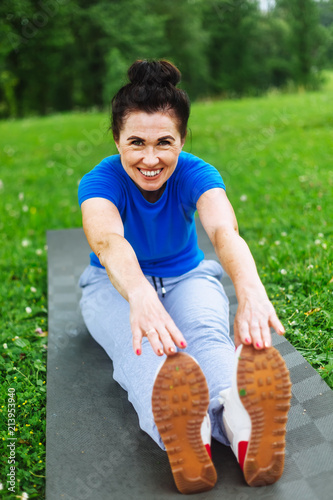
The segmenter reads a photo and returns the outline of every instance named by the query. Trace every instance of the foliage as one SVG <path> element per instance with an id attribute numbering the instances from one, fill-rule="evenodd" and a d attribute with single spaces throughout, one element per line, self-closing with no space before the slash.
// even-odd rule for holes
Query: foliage
<path id="1" fill-rule="evenodd" d="M 319 12 L 318 7 L 313 0 L 276 0 L 276 9 L 291 28 L 287 43 L 290 55 L 292 72 L 291 75 L 294 81 L 299 85 L 316 87 L 318 83 L 318 67 L 321 68 L 325 52 L 324 47 L 325 36 L 324 33 L 324 28 L 319 25 Z"/>
<path id="2" fill-rule="evenodd" d="M 86 0 L 2 0 L 0 8 L 0 117 L 22 117 L 36 114 L 43 115 L 56 111 L 97 108 L 102 109 L 109 101 L 123 79 L 130 63 L 139 58 L 168 58 L 179 66 L 183 75 L 183 84 L 192 99 L 203 98 L 214 95 L 235 97 L 260 94 L 273 87 L 281 88 L 293 85 L 313 88 L 321 83 L 320 70 L 333 64 L 332 1 L 298 0 L 277 0 L 276 7 L 266 12 L 260 10 L 258 0 L 168 0 L 161 2 L 149 0 L 97 0 L 93 2 Z"/>

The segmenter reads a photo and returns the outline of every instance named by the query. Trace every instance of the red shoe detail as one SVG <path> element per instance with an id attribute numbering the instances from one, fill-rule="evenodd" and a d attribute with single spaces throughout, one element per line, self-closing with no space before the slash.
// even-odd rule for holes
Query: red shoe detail
<path id="1" fill-rule="evenodd" d="M 243 470 L 245 458 L 247 450 L 248 445 L 248 441 L 240 441 L 238 445 L 238 458 L 239 464 L 242 470 Z"/>
<path id="2" fill-rule="evenodd" d="M 212 458 L 211 449 L 210 445 L 209 444 L 205 444 L 205 447 L 210 458 Z"/>

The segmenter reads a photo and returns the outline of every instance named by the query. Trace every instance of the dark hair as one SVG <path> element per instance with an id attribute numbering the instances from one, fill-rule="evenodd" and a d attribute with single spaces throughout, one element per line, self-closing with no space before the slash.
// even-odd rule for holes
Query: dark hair
<path id="1" fill-rule="evenodd" d="M 131 65 L 128 71 L 129 83 L 123 86 L 112 99 L 112 120 L 111 127 L 115 141 L 119 139 L 120 132 L 122 128 L 124 120 L 128 114 L 134 111 L 143 111 L 147 113 L 152 113 L 160 111 L 173 111 L 176 116 L 181 137 L 185 138 L 190 110 L 190 102 L 188 96 L 185 91 L 176 87 L 181 78 L 181 73 L 173 64 L 165 60 L 138 60 Z"/>

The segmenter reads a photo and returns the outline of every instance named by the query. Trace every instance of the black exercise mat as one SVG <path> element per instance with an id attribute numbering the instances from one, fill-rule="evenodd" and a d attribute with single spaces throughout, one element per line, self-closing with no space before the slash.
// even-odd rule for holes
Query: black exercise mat
<path id="1" fill-rule="evenodd" d="M 166 454 L 139 428 L 137 416 L 125 393 L 112 378 L 112 363 L 103 350 L 90 336 L 83 323 L 79 308 L 80 289 L 77 284 L 79 276 L 89 261 L 89 248 L 82 229 L 48 231 L 48 255 L 49 333 L 48 350 L 47 393 L 46 500 L 164 500 L 180 498 L 173 481 Z M 274 334 L 273 343 L 286 360 L 293 384 L 292 406 L 289 414 L 285 470 L 281 479 L 275 485 L 251 489 L 245 483 L 240 469 L 230 449 L 214 441 L 212 445 L 213 460 L 218 474 L 218 482 L 212 491 L 193 495 L 199 500 L 305 500 L 328 499 L 332 494 L 333 455 L 332 451 L 333 427 L 333 394 L 328 386 L 287 340 Z M 230 301 L 230 319 L 232 324 L 237 305 L 233 287 L 229 277 L 222 280 Z M 200 224 L 198 224 L 199 242 L 207 258 L 216 258 L 213 249 Z"/>

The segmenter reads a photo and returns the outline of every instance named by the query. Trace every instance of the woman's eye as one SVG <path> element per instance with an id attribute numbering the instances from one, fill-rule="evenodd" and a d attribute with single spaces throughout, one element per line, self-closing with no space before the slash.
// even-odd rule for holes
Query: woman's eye
<path id="1" fill-rule="evenodd" d="M 141 146 L 143 144 L 142 141 L 138 140 L 133 140 L 131 144 L 135 146 Z"/>
<path id="2" fill-rule="evenodd" d="M 162 140 L 164 141 L 160 141 L 159 144 L 159 145 L 163 146 L 167 146 L 170 145 L 170 142 L 166 140 Z"/>

